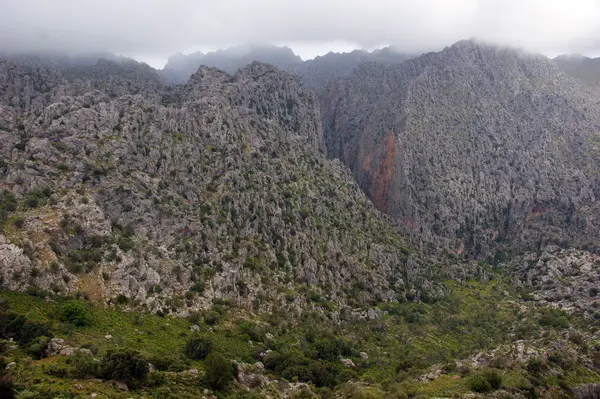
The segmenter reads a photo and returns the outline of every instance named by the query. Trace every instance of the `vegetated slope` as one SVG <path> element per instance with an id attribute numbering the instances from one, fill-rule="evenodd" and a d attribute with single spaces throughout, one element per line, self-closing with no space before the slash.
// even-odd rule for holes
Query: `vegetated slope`
<path id="1" fill-rule="evenodd" d="M 209 308 L 213 298 L 230 299 L 244 307 L 267 311 L 273 307 L 300 308 L 309 290 L 323 293 L 325 300 L 343 308 L 363 308 L 371 303 L 440 294 L 434 283 L 431 258 L 407 249 L 397 232 L 373 207 L 347 172 L 338 162 L 326 160 L 319 150 L 324 147 L 318 106 L 314 95 L 302 87 L 297 78 L 256 62 L 232 76 L 215 69 L 201 68 L 184 87 L 178 89 L 173 106 L 163 107 L 160 96 L 125 95 L 114 99 L 100 90 L 77 96 L 59 96 L 74 87 L 59 76 L 47 83 L 45 74 L 19 74 L 20 68 L 5 62 L 14 92 L 2 107 L 2 201 L 6 208 L 2 238 L 2 285 L 11 289 L 34 287 L 61 292 L 81 291 L 100 302 L 121 296 L 153 309 L 180 312 L 186 307 Z"/>
<path id="2" fill-rule="evenodd" d="M 379 209 L 391 215 L 401 228 L 411 230 L 419 236 L 474 256 L 503 259 L 506 251 L 518 252 L 555 243 L 565 246 L 577 245 L 596 250 L 599 236 L 600 150 L 598 95 L 562 73 L 554 63 L 546 58 L 464 40 L 438 53 L 430 53 L 396 66 L 364 64 L 349 77 L 331 84 L 323 99 L 325 136 L 329 154 L 342 160 L 352 171 L 358 182 Z"/>
<path id="3" fill-rule="evenodd" d="M 215 393 L 221 397 L 381 397 L 411 397 L 468 396 L 472 390 L 500 390 L 496 395 L 543 395 L 599 380 L 594 300 L 555 289 L 563 306 L 574 314 L 551 308 L 553 298 L 543 292 L 544 282 L 563 271 L 570 281 L 581 283 L 580 269 L 589 274 L 585 287 L 593 295 L 593 277 L 600 265 L 590 253 L 561 253 L 527 258 L 510 267 L 518 272 L 510 280 L 499 270 L 449 254 L 443 258 L 410 245 L 369 202 L 341 163 L 322 156 L 324 143 L 317 101 L 296 77 L 255 62 L 234 75 L 203 67 L 182 87 L 160 87 L 142 66 L 107 63 L 81 66 L 69 77 L 44 66 L 1 62 L 0 67 L 1 102 L 0 109 L 0 222 L 0 280 L 4 289 L 26 291 L 32 295 L 0 291 L 0 338 L 14 341 L 0 341 L 0 361 L 11 364 L 1 379 L 13 381 L 23 396 L 67 397 L 96 394 L 112 397 L 191 398 Z M 122 392 L 110 380 L 123 378 L 136 393 Z M 200 360 L 211 351 L 237 362 L 217 361 Z M 140 378 L 132 378 L 119 364 L 134 363 Z M 225 370 L 225 383 L 219 385 L 213 370 Z M 143 374 L 149 361 L 159 370 Z M 80 94 L 86 86 L 98 90 Z M 171 318 L 168 313 L 189 318 Z"/>
<path id="4" fill-rule="evenodd" d="M 583 56 L 573 55 L 563 55 L 553 59 L 556 63 L 565 73 L 586 83 L 597 87 L 600 82 L 600 58 L 591 58 Z"/>

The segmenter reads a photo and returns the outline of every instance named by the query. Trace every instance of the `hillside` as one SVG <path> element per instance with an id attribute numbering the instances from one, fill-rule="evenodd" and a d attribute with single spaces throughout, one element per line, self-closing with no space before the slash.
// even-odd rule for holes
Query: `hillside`
<path id="1" fill-rule="evenodd" d="M 358 182 L 379 210 L 389 214 L 404 230 L 479 259 L 502 260 L 508 254 L 555 244 L 596 250 L 600 233 L 598 196 L 600 192 L 599 95 L 563 74 L 551 60 L 510 49 L 502 49 L 464 40 L 438 53 L 430 53 L 396 66 L 369 64 L 359 67 L 352 75 L 330 84 L 323 100 L 325 135 L 329 155 L 341 159 L 352 171 Z"/>
<path id="2" fill-rule="evenodd" d="M 600 84 L 600 59 L 574 55 L 562 55 L 554 59 L 554 61 L 565 73 L 590 85 L 597 86 Z"/>
<path id="3" fill-rule="evenodd" d="M 415 226 L 379 212 L 380 197 L 367 198 L 345 165 L 325 155 L 336 145 L 330 130 L 323 131 L 319 100 L 300 78 L 262 63 L 253 63 L 232 74 L 201 66 L 184 85 L 166 86 L 148 66 L 121 59 L 53 68 L 49 62 L 0 62 L 0 397 L 39 398 L 95 397 L 100 398 L 317 398 L 550 397 L 564 393 L 592 399 L 600 381 L 597 286 L 600 266 L 598 255 L 586 250 L 542 245 L 529 253 L 515 244 L 515 256 L 476 261 L 428 234 L 408 234 Z M 386 93 L 374 85 L 382 79 L 362 70 L 403 71 L 409 77 L 436 54 L 399 67 L 368 65 L 358 68 L 366 93 L 345 97 L 358 104 Z M 511 57 L 500 57 L 489 49 L 493 57 L 505 59 L 503 84 L 514 85 Z M 463 49 L 457 55 L 477 78 L 477 57 L 464 60 Z M 575 166 L 593 168 L 594 159 L 582 158 Z M 389 94 L 402 92 L 383 79 Z M 438 67 L 456 62 L 444 56 Z M 559 104 L 563 116 L 571 108 Z M 564 182 L 558 188 L 570 194 Z M 592 213 L 586 220 L 593 227 Z"/>

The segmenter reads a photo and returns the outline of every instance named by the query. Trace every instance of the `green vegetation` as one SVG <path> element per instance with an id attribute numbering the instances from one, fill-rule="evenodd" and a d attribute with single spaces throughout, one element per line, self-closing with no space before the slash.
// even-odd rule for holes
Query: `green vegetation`
<path id="1" fill-rule="evenodd" d="M 205 380 L 209 387 L 216 390 L 222 390 L 233 380 L 232 365 L 230 362 L 221 355 L 213 351 L 206 359 L 205 364 L 206 369 Z"/>
<path id="2" fill-rule="evenodd" d="M 92 320 L 91 315 L 85 303 L 81 301 L 77 300 L 72 300 L 65 303 L 61 306 L 59 319 L 64 322 L 70 323 L 78 327 L 88 326 L 92 324 Z"/>
<path id="3" fill-rule="evenodd" d="M 186 355 L 192 359 L 199 360 L 203 360 L 209 355 L 213 348 L 213 344 L 211 340 L 205 337 L 198 335 L 193 335 L 187 342 L 185 347 L 185 351 Z"/>
<path id="4" fill-rule="evenodd" d="M 103 358 L 99 366 L 101 376 L 107 379 L 118 380 L 123 381 L 134 388 L 138 387 L 145 382 L 149 372 L 148 362 L 138 353 L 131 350 L 112 351 L 111 349 Z"/>
<path id="5" fill-rule="evenodd" d="M 469 383 L 471 389 L 476 392 L 482 393 L 491 391 L 496 390 L 500 388 L 502 384 L 502 377 L 497 372 L 493 371 L 488 371 L 483 373 L 472 376 Z"/>
<path id="6" fill-rule="evenodd" d="M 572 386 L 582 382 L 600 380 L 599 376 L 579 363 L 568 351 L 552 351 L 543 359 L 533 359 L 516 369 L 503 365 L 501 359 L 475 373 L 456 365 L 456 360 L 512 342 L 509 336 L 518 331 L 525 340 L 543 336 L 557 338 L 564 327 L 563 323 L 548 323 L 548 314 L 568 318 L 570 325 L 580 325 L 576 318 L 544 308 L 523 311 L 524 302 L 519 306 L 504 295 L 507 285 L 499 279 L 485 282 L 446 282 L 447 296 L 434 301 L 379 304 L 380 309 L 387 312 L 380 318 L 355 323 L 351 317 L 343 316 L 340 326 L 329 323 L 321 313 L 308 311 L 296 320 L 284 311 L 277 311 L 268 316 L 240 315 L 228 301 L 215 300 L 213 310 L 191 315 L 188 320 L 144 313 L 127 313 L 117 308 L 94 306 L 85 301 L 55 297 L 48 301 L 24 294 L 2 292 L 6 310 L 0 313 L 0 339 L 14 338 L 20 349 L 8 351 L 6 361 L 16 361 L 20 370 L 41 381 L 35 384 L 16 382 L 17 391 L 42 392 L 45 388 L 55 395 L 62 381 L 90 376 L 128 381 L 130 387 L 149 397 L 193 397 L 206 388 L 218 392 L 218 397 L 240 397 L 243 390 L 233 377 L 237 372 L 231 361 L 247 363 L 264 362 L 266 375 L 276 379 L 309 383 L 313 392 L 342 392 L 350 381 L 359 381 L 366 386 L 358 391 L 365 397 L 377 397 L 385 392 L 399 396 L 429 397 L 507 389 L 519 390 L 526 386 Z M 52 337 L 62 338 L 70 346 L 88 349 L 92 352 L 76 351 L 73 356 L 46 356 L 46 345 Z M 417 384 L 413 380 L 436 364 L 444 364 L 442 375 L 430 382 Z M 307 293 L 306 303 L 319 303 L 323 299 L 315 290 Z M 564 378 L 558 379 L 549 372 L 552 368 L 562 370 Z M 350 359 L 355 366 L 345 366 L 340 359 Z M 96 391 L 104 392 L 106 388 L 88 383 Z M 25 367 L 27 356 L 33 359 L 32 365 Z M 200 370 L 197 376 L 186 372 L 190 369 Z M 156 371 L 148 372 L 147 363 L 154 365 Z M 573 337 L 570 344 L 585 343 Z M 586 344 L 587 351 L 597 351 Z"/>

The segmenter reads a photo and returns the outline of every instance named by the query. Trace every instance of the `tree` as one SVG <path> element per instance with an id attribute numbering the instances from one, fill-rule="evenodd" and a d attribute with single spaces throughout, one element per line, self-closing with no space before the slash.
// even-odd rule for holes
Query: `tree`
<path id="1" fill-rule="evenodd" d="M 149 372 L 148 362 L 137 352 L 129 350 L 121 351 L 108 351 L 101 361 L 100 368 L 102 376 L 106 379 L 110 379 L 123 381 L 133 387 L 138 386 L 141 382 L 145 381 Z"/>
<path id="2" fill-rule="evenodd" d="M 72 300 L 63 304 L 61 308 L 59 317 L 61 321 L 70 323 L 78 327 L 87 326 L 92 324 L 92 319 L 91 314 L 84 302 L 76 300 Z"/>
<path id="3" fill-rule="evenodd" d="M 193 359 L 200 360 L 204 360 L 209 354 L 212 351 L 213 345 L 212 341 L 208 338 L 198 335 L 193 335 L 187 342 L 185 348 L 185 352 L 187 356 Z"/>
<path id="4" fill-rule="evenodd" d="M 233 378 L 232 367 L 231 362 L 226 359 L 220 354 L 212 351 L 207 357 L 205 361 L 206 372 L 205 377 L 206 382 L 212 389 L 221 390 L 226 387 Z"/>

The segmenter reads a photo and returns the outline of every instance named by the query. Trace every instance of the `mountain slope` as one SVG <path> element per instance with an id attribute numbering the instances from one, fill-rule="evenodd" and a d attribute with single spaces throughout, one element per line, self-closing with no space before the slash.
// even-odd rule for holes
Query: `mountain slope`
<path id="1" fill-rule="evenodd" d="M 413 58 L 413 56 L 402 53 L 391 47 L 381 49 L 370 52 L 362 50 L 355 50 L 349 53 L 335 53 L 331 52 L 323 56 L 316 57 L 315 59 L 305 61 L 304 63 L 293 65 L 288 71 L 295 73 L 302 77 L 304 83 L 315 90 L 319 91 L 326 87 L 329 82 L 335 79 L 343 77 L 350 74 L 355 68 L 364 63 L 371 62 L 386 65 L 390 65 L 399 64 L 409 59 Z"/>
<path id="2" fill-rule="evenodd" d="M 565 73 L 586 83 L 597 87 L 600 83 L 600 58 L 590 58 L 582 56 L 572 55 L 563 55 L 554 59 L 554 61 Z"/>
<path id="3" fill-rule="evenodd" d="M 317 98 L 297 77 L 256 62 L 233 75 L 202 66 L 184 86 L 163 86 L 145 65 L 107 61 L 56 71 L 43 64 L 0 62 L 0 252 L 0 397 L 14 386 L 20 397 L 59 397 L 253 398 L 329 398 L 534 397 L 570 394 L 585 398 L 594 396 L 600 376 L 597 302 L 598 256 L 585 251 L 544 247 L 493 267 L 435 247 L 426 237 L 405 238 L 367 198 L 339 160 L 327 160 L 323 152 L 325 142 Z M 460 66 L 478 66 L 478 56 Z M 377 81 L 364 79 L 365 88 Z"/>
<path id="4" fill-rule="evenodd" d="M 331 85 L 323 99 L 326 142 L 330 156 L 340 158 L 352 171 L 358 182 L 379 209 L 391 215 L 400 226 L 458 251 L 481 257 L 503 257 L 506 251 L 518 252 L 550 243 L 584 245 L 594 249 L 600 236 L 599 206 L 600 180 L 599 97 L 561 73 L 555 64 L 546 58 L 465 41 L 437 53 L 427 54 L 398 66 L 362 65 L 350 76 Z"/>
<path id="5" fill-rule="evenodd" d="M 320 154 L 323 143 L 317 99 L 294 77 L 262 64 L 252 64 L 232 77 L 215 69 L 201 68 L 178 93 L 178 105 L 167 107 L 137 94 L 114 98 L 98 90 L 81 96 L 63 96 L 39 112 L 28 113 L 29 93 L 21 94 L 28 101 L 12 99 L 4 105 L 26 104 L 21 108 L 4 109 L 1 153 L 6 156 L 1 173 L 5 201 L 14 196 L 19 206 L 8 215 L 3 236 L 2 259 L 10 260 L 13 266 L 3 265 L 3 285 L 21 290 L 31 286 L 60 292 L 87 291 L 103 302 L 122 295 L 156 310 L 177 299 L 193 308 L 206 307 L 212 298 L 228 298 L 248 307 L 261 302 L 268 309 L 279 301 L 287 290 L 306 293 L 307 288 L 325 292 L 327 300 L 346 306 L 362 307 L 369 301 L 391 301 L 406 295 L 439 294 L 424 273 L 421 254 L 409 254 L 397 232 L 372 206 L 343 168 Z M 12 81 L 38 84 L 46 75 L 14 75 Z M 204 294 L 184 302 L 184 295 L 194 286 Z M 74 87 L 63 80 L 58 90 L 69 91 Z M 360 293 L 351 292 L 356 285 L 364 287 Z M 44 235 L 37 234 L 43 224 Z M 296 305 L 283 301 L 285 307 Z"/>

